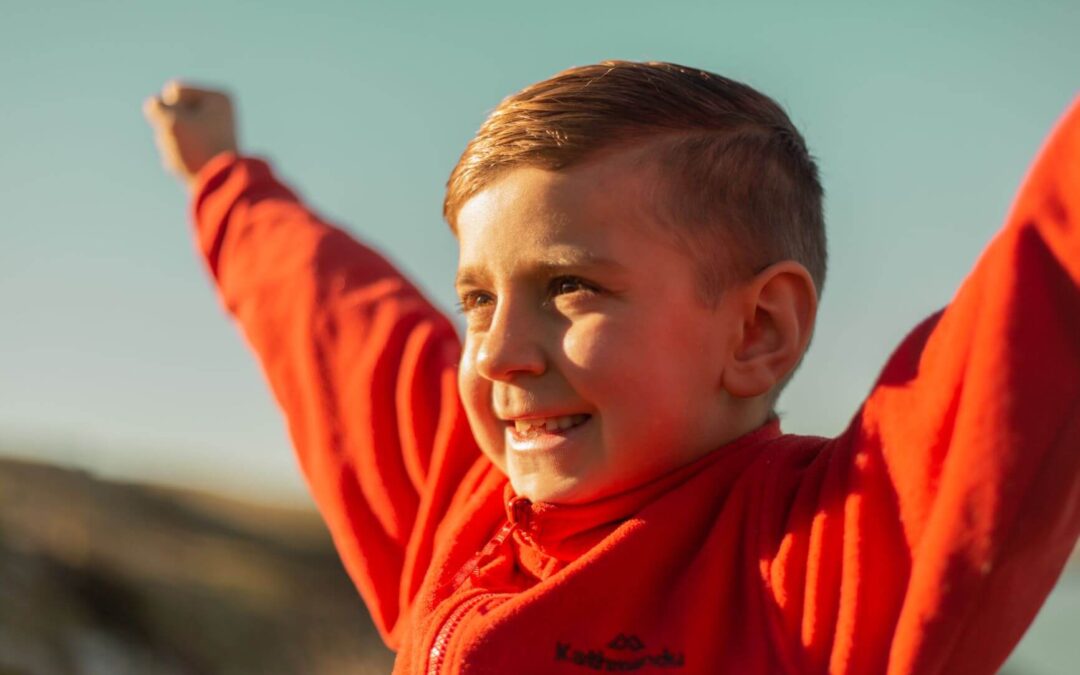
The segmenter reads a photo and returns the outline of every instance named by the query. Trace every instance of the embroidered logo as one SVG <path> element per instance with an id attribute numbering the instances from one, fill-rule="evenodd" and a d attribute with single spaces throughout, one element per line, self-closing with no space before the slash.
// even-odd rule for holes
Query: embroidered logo
<path id="1" fill-rule="evenodd" d="M 632 671 L 651 667 L 656 668 L 682 668 L 686 664 L 683 652 L 674 652 L 665 646 L 658 652 L 648 650 L 645 644 L 638 636 L 620 633 L 606 644 L 606 649 L 617 653 L 610 653 L 602 649 L 588 649 L 574 648 L 572 644 L 567 642 L 556 642 L 555 660 L 568 662 L 586 668 L 609 671 Z"/>

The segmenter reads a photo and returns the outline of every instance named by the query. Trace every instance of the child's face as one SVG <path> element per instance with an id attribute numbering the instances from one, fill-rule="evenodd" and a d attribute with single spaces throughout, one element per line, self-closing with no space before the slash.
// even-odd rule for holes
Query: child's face
<path id="1" fill-rule="evenodd" d="M 721 375 L 733 341 L 731 311 L 723 298 L 712 309 L 701 303 L 695 264 L 653 220 L 652 174 L 633 162 L 632 154 L 619 154 L 560 172 L 531 168 L 516 168 L 467 202 L 457 217 L 460 249 L 458 288 L 467 319 L 467 332 L 458 383 L 470 423 L 484 453 L 508 475 L 516 492 L 537 502 L 583 502 L 623 490 L 684 464 L 718 446 L 727 430 Z"/>

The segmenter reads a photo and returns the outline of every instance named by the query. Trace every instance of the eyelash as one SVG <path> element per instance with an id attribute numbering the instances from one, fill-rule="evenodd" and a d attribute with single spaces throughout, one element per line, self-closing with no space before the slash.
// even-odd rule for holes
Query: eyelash
<path id="1" fill-rule="evenodd" d="M 586 281 L 580 277 L 569 275 L 564 275 L 552 279 L 548 286 L 548 296 L 549 300 L 559 295 L 564 295 L 582 292 L 590 293 L 596 293 L 600 291 L 599 287 Z M 489 293 L 482 291 L 469 291 L 456 303 L 458 311 L 463 314 L 467 314 L 474 310 L 487 305 L 477 305 L 479 301 L 492 299 Z M 577 290 L 562 291 L 563 284 L 572 284 L 576 286 Z"/>
<path id="2" fill-rule="evenodd" d="M 584 291 L 592 293 L 600 290 L 594 285 L 589 283 L 577 276 L 568 275 L 566 276 L 555 277 L 549 286 L 549 293 L 551 297 L 558 295 Z M 571 283 L 579 287 L 577 291 L 568 291 L 561 293 L 552 292 L 556 290 L 561 290 L 561 284 Z"/>

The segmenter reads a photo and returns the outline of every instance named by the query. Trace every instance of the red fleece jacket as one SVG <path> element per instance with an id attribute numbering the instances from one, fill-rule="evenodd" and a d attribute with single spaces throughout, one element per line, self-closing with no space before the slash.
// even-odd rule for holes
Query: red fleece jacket
<path id="1" fill-rule="evenodd" d="M 899 346 L 847 430 L 835 439 L 782 435 L 776 421 L 634 491 L 582 506 L 534 504 L 514 496 L 506 479 L 477 449 L 456 393 L 457 334 L 448 321 L 383 258 L 317 217 L 258 159 L 221 154 L 199 173 L 193 208 L 199 243 L 226 307 L 238 319 L 286 416 L 302 469 L 343 560 L 388 644 L 399 652 L 395 673 L 581 673 L 593 670 L 694 673 L 990 673 L 1000 666 L 1047 596 L 1080 532 L 1080 100 L 1040 153 L 1008 219 L 948 308 L 919 325 Z"/>

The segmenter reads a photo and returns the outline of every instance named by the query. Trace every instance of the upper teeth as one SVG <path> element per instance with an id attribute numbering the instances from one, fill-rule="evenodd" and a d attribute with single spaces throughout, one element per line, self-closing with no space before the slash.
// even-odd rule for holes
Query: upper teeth
<path id="1" fill-rule="evenodd" d="M 549 432 L 559 430 L 564 430 L 577 425 L 583 422 L 587 419 L 588 415 L 580 414 L 557 417 L 516 420 L 514 422 L 515 430 L 519 432 L 527 432 L 536 429 L 543 429 Z"/>

